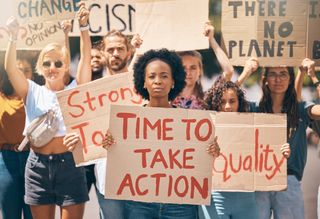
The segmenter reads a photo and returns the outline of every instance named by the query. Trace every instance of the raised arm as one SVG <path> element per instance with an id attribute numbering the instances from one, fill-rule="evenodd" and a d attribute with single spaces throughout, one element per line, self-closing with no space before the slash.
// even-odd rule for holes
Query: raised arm
<path id="1" fill-rule="evenodd" d="M 300 101 L 302 100 L 302 90 L 303 82 L 305 74 L 305 69 L 304 71 L 302 66 L 300 66 L 298 70 L 297 74 L 295 78 L 295 89 L 297 97 L 297 100 Z"/>
<path id="2" fill-rule="evenodd" d="M 65 46 L 68 50 L 70 52 L 69 36 L 69 32 L 71 31 L 72 24 L 71 26 L 71 20 L 64 20 L 63 22 L 62 20 L 61 26 L 63 30 L 64 34 L 65 42 Z"/>
<path id="3" fill-rule="evenodd" d="M 88 20 L 89 16 L 89 12 L 85 7 L 85 6 L 84 2 L 81 2 L 79 11 L 77 13 L 77 17 L 79 22 L 80 28 L 80 57 L 79 64 L 77 70 L 77 74 L 76 79 L 78 84 L 81 84 L 86 83 L 91 81 L 92 74 L 91 73 L 91 42 L 89 34 L 89 25 Z"/>
<path id="4" fill-rule="evenodd" d="M 214 37 L 214 27 L 209 23 L 211 22 L 206 22 L 205 25 L 204 30 L 204 34 L 207 38 L 208 37 L 210 45 L 214 52 L 221 67 L 223 71 L 223 74 L 226 80 L 230 81 L 232 77 L 234 69 L 229 60 L 229 59 L 225 53 L 221 48 L 217 42 Z"/>
<path id="5" fill-rule="evenodd" d="M 132 39 L 131 42 L 133 56 L 129 65 L 128 68 L 129 71 L 133 71 L 133 67 L 138 57 L 138 55 L 136 51 L 137 48 L 140 48 L 141 44 L 142 46 L 143 41 L 140 36 L 139 34 L 135 34 Z"/>
<path id="6" fill-rule="evenodd" d="M 237 85 L 240 86 L 243 84 L 246 79 L 250 77 L 250 75 L 256 71 L 258 69 L 259 65 L 258 60 L 254 57 L 252 57 L 247 60 L 246 59 L 245 65 L 242 72 L 236 82 Z"/>
<path id="7" fill-rule="evenodd" d="M 17 66 L 17 58 L 16 45 L 18 36 L 19 28 L 19 24 L 15 17 L 10 17 L 7 22 L 7 27 L 9 31 L 9 40 L 6 53 L 5 56 L 5 62 L 4 66 L 10 80 L 15 91 L 19 96 L 25 100 L 26 97 L 28 92 L 28 83 L 27 79 L 23 73 L 23 72 L 18 69 Z"/>
<path id="8" fill-rule="evenodd" d="M 307 74 L 310 78 L 317 91 L 318 98 L 320 98 L 320 83 L 316 75 L 315 66 L 315 62 L 312 60 L 307 58 L 303 60 L 302 65 L 301 71 L 304 71 L 304 75 L 306 72 Z M 302 88 L 302 85 L 301 86 Z"/>

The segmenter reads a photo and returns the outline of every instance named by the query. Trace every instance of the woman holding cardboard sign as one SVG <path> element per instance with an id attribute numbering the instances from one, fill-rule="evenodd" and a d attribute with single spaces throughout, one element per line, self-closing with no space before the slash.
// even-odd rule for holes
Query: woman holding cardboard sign
<path id="1" fill-rule="evenodd" d="M 40 53 L 36 67 L 38 72 L 44 76 L 46 82 L 44 86 L 40 86 L 29 80 L 22 73 L 16 66 L 16 44 L 18 35 L 19 25 L 15 18 L 10 18 L 7 23 L 10 35 L 9 42 L 5 58 L 5 67 L 11 82 L 18 95 L 24 100 L 26 111 L 26 117 L 25 132 L 31 121 L 52 109 L 56 110 L 59 126 L 58 130 L 54 137 L 46 144 L 39 147 L 32 145 L 29 157 L 26 165 L 25 182 L 26 193 L 25 196 L 25 202 L 30 205 L 33 218 L 37 219 L 48 218 L 53 219 L 55 214 L 55 205 L 61 206 L 61 218 L 67 219 L 76 218 L 82 218 L 84 210 L 84 202 L 88 201 L 88 196 L 83 168 L 76 168 L 74 162 L 72 155 L 63 144 L 63 140 L 66 130 L 57 101 L 56 92 L 75 86 L 75 82 L 65 88 L 64 77 L 68 72 L 69 64 L 69 54 L 67 49 L 63 46 L 56 43 L 49 43 Z M 79 22 L 81 26 L 81 58 L 78 70 L 77 81 L 79 84 L 86 80 L 91 75 L 90 62 L 90 53 L 91 45 L 88 30 L 88 21 L 89 13 L 82 2 L 80 8 L 77 14 Z"/>
<path id="2" fill-rule="evenodd" d="M 269 219 L 272 211 L 275 219 L 286 218 L 299 219 L 304 218 L 304 211 L 303 196 L 300 185 L 300 182 L 302 178 L 307 156 L 307 150 L 306 129 L 312 120 L 320 120 L 320 105 L 298 101 L 294 85 L 295 81 L 294 70 L 292 67 L 266 67 L 262 77 L 262 85 L 263 95 L 258 107 L 258 112 L 271 113 L 287 113 L 287 136 L 291 150 L 291 154 L 287 164 L 288 186 L 286 191 L 276 192 L 256 192 L 256 197 L 259 213 L 259 218 L 264 219 Z M 301 70 L 307 72 L 315 72 L 314 62 L 309 59 L 304 59 Z"/>
<path id="3" fill-rule="evenodd" d="M 181 91 L 185 85 L 185 73 L 180 59 L 176 54 L 165 49 L 160 50 L 151 50 L 142 55 L 134 66 L 134 82 L 136 90 L 144 99 L 149 100 L 149 103 L 145 107 L 153 107 L 172 108 L 170 101 L 176 97 Z M 126 210 L 126 218 L 130 219 L 139 218 L 174 218 L 193 219 L 198 217 L 197 206 L 195 205 L 181 204 L 146 203 L 134 201 L 127 201 L 125 206 Z M 104 148 L 109 148 L 114 143 L 114 139 L 110 133 L 107 133 L 103 143 Z M 215 156 L 219 155 L 219 147 L 217 141 L 208 148 L 208 152 Z"/>

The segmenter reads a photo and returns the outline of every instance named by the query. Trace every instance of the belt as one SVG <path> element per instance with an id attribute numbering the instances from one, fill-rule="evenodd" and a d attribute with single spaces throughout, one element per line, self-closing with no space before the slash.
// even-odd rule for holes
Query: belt
<path id="1" fill-rule="evenodd" d="M 0 144 L 0 151 L 5 150 L 9 150 L 19 152 L 18 148 L 20 144 L 10 144 L 4 143 L 6 144 Z M 29 151 L 30 147 L 30 146 L 29 142 L 24 149 L 21 151 Z"/>

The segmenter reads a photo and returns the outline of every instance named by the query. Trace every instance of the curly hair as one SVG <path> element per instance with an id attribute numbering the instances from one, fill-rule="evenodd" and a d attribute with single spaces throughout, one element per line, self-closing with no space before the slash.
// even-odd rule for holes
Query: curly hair
<path id="1" fill-rule="evenodd" d="M 298 109 L 298 102 L 296 93 L 294 85 L 295 80 L 294 69 L 293 67 L 287 67 L 287 69 L 289 73 L 290 78 L 289 85 L 285 93 L 284 101 L 283 104 L 281 112 L 287 114 L 287 137 L 289 138 L 293 135 L 297 128 L 299 120 Z M 271 92 L 266 82 L 267 82 L 267 77 L 270 70 L 270 67 L 266 67 L 262 76 L 262 87 L 263 95 L 259 103 L 259 108 L 260 112 L 269 113 L 273 113 L 272 107 L 273 105 L 271 96 Z"/>
<path id="2" fill-rule="evenodd" d="M 162 61 L 169 65 L 172 71 L 172 76 L 174 83 L 174 88 L 169 91 L 168 97 L 169 101 L 173 100 L 183 89 L 185 86 L 185 81 L 186 75 L 180 58 L 175 52 L 164 49 L 158 50 L 150 50 L 143 54 L 137 61 L 134 65 L 134 85 L 137 92 L 145 99 L 149 100 L 149 95 L 148 90 L 144 88 L 145 78 L 145 71 L 148 64 L 153 61 L 158 60 Z"/>
<path id="3" fill-rule="evenodd" d="M 213 85 L 205 94 L 204 101 L 205 101 L 207 105 L 209 110 L 220 111 L 221 111 L 222 99 L 223 94 L 226 90 L 231 89 L 235 91 L 237 95 L 239 103 L 238 112 L 248 112 L 249 110 L 249 105 L 245 98 L 245 95 L 243 90 L 235 83 L 231 81 L 226 81 L 223 76 L 219 76 L 217 80 L 215 81 Z"/>

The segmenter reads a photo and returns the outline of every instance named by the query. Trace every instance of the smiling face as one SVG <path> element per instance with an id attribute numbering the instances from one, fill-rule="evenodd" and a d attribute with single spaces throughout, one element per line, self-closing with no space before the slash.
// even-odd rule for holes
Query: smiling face
<path id="1" fill-rule="evenodd" d="M 290 77 L 288 69 L 285 67 L 270 67 L 268 72 L 267 75 L 266 81 L 271 93 L 278 94 L 285 94 L 286 90 L 287 91 L 290 81 Z"/>
<path id="2" fill-rule="evenodd" d="M 52 50 L 54 51 L 50 51 L 43 56 L 43 60 L 41 68 L 43 75 L 47 82 L 62 81 L 63 83 L 64 76 L 67 70 L 67 69 L 64 56 L 59 52 Z"/>
<path id="3" fill-rule="evenodd" d="M 239 100 L 236 91 L 233 89 L 230 88 L 224 91 L 222 96 L 221 101 L 220 111 L 225 112 L 238 112 L 239 104 Z"/>
<path id="4" fill-rule="evenodd" d="M 172 71 L 169 65 L 166 63 L 160 60 L 154 60 L 149 63 L 146 67 L 145 72 L 145 77 L 144 88 L 148 91 L 150 99 L 155 98 L 161 98 L 168 99 L 168 95 L 174 83 L 174 81 L 172 75 Z"/>

